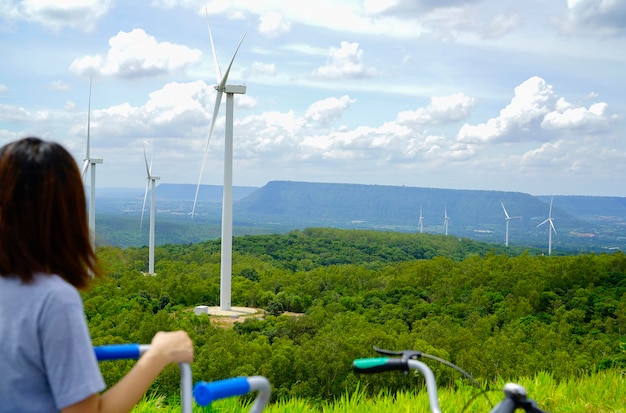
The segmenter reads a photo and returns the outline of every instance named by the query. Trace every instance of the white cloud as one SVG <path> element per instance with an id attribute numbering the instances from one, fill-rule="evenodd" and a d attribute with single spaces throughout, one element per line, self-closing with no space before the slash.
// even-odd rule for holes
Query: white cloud
<path id="1" fill-rule="evenodd" d="M 421 0 L 417 1 L 413 0 L 366 0 L 364 5 L 367 12 L 377 14 L 384 14 L 398 16 L 418 16 L 439 9 L 463 8 L 469 4 L 481 2 L 483 0 Z"/>
<path id="2" fill-rule="evenodd" d="M 441 0 L 425 1 L 403 0 L 367 0 L 364 4 L 365 13 L 379 19 L 382 16 L 391 17 L 400 21 L 409 21 L 416 25 L 420 25 L 424 27 L 426 34 L 430 36 L 441 38 L 455 38 L 462 33 L 473 33 L 484 39 L 490 39 L 502 37 L 521 25 L 521 16 L 510 11 L 497 13 L 494 9 L 493 5 L 484 0 Z"/>
<path id="3" fill-rule="evenodd" d="M 330 80 L 356 78 L 366 78 L 376 76 L 376 69 L 366 67 L 362 61 L 363 55 L 363 50 L 359 48 L 359 44 L 342 41 L 340 48 L 331 47 L 329 54 L 329 61 L 326 65 L 319 67 L 312 72 L 312 77 L 316 79 L 328 79 Z"/>
<path id="4" fill-rule="evenodd" d="M 582 129 L 589 130 L 606 129 L 610 121 L 613 117 L 608 114 L 608 105 L 603 102 L 592 104 L 589 108 L 581 107 L 576 107 L 560 98 L 556 106 L 555 110 L 547 114 L 541 123 L 541 127 L 547 129 Z"/>
<path id="5" fill-rule="evenodd" d="M 470 143 L 482 143 L 507 140 L 520 140 L 520 135 L 516 132 L 528 131 L 532 124 L 549 112 L 557 99 L 551 87 L 541 77 L 533 76 L 515 88 L 513 100 L 500 112 L 498 117 L 490 119 L 485 123 L 474 125 L 466 124 L 461 127 L 457 136 L 459 141 Z"/>
<path id="6" fill-rule="evenodd" d="M 520 165 L 522 168 L 529 167 L 535 167 L 539 166 L 543 167 L 549 165 L 558 165 L 565 166 L 566 164 L 567 153 L 570 148 L 570 146 L 565 139 L 561 139 L 555 142 L 549 142 L 542 144 L 539 148 L 528 151 L 521 156 Z"/>
<path id="7" fill-rule="evenodd" d="M 368 165 L 380 165 L 396 163 L 401 164 L 411 164 L 417 162 L 429 160 L 438 163 L 445 159 L 461 158 L 461 151 L 465 157 L 471 156 L 472 150 L 465 145 L 448 141 L 444 136 L 428 134 L 397 122 L 387 122 L 377 127 L 362 126 L 353 129 L 333 130 L 326 134 L 310 133 L 306 135 L 301 144 L 302 152 L 308 153 L 307 160 L 312 161 L 316 159 L 323 160 L 345 161 L 350 160 L 370 161 L 374 163 Z"/>
<path id="8" fill-rule="evenodd" d="M 235 106 L 239 109 L 251 109 L 257 107 L 258 103 L 258 99 L 245 94 L 243 95 L 238 95 L 235 99 Z"/>
<path id="9" fill-rule="evenodd" d="M 327 127 L 340 118 L 345 110 L 349 108 L 352 103 L 357 101 L 345 95 L 340 98 L 333 97 L 318 101 L 311 104 L 304 115 L 305 119 L 315 122 L 323 127 Z"/>
<path id="10" fill-rule="evenodd" d="M 416 127 L 428 124 L 436 124 L 452 122 L 462 120 L 469 116 L 470 110 L 475 103 L 474 99 L 466 96 L 462 93 L 458 93 L 448 96 L 438 96 L 432 97 L 430 103 L 427 107 L 418 109 L 414 111 L 403 111 L 398 114 L 397 119 L 398 123 Z"/>
<path id="11" fill-rule="evenodd" d="M 44 122 L 52 120 L 60 120 L 64 115 L 56 113 L 49 109 L 30 110 L 18 105 L 0 104 L 0 122 L 7 122 L 30 123 L 35 124 L 40 122 Z"/>
<path id="12" fill-rule="evenodd" d="M 480 26 L 476 27 L 479 34 L 486 39 L 491 39 L 503 37 L 521 25 L 521 16 L 517 14 L 512 14 L 508 15 L 502 14 L 494 16 L 481 30 Z"/>
<path id="13" fill-rule="evenodd" d="M 114 0 L 66 0 L 62 1 L 54 0 L 23 0 L 21 1 L 4 1 L 0 8 L 2 11 L 2 15 L 7 16 L 12 19 L 21 20 L 37 23 L 54 30 L 59 30 L 65 27 L 82 30 L 88 32 L 92 31 L 96 27 L 98 20 L 104 16 L 113 8 Z"/>
<path id="14" fill-rule="evenodd" d="M 259 23 L 258 30 L 260 34 L 270 37 L 276 37 L 283 34 L 288 32 L 291 28 L 291 24 L 285 20 L 283 15 L 281 13 L 274 11 L 268 11 L 261 15 L 259 19 Z"/>
<path id="15" fill-rule="evenodd" d="M 64 91 L 69 89 L 71 87 L 66 82 L 58 80 L 52 82 L 48 85 L 48 89 L 54 91 Z"/>
<path id="16" fill-rule="evenodd" d="M 271 63 L 253 62 L 250 67 L 246 72 L 246 77 L 269 76 L 275 76 L 277 72 L 275 64 Z"/>
<path id="17" fill-rule="evenodd" d="M 462 126 L 457 135 L 458 141 L 469 143 L 509 142 L 522 141 L 525 136 L 530 140 L 544 140 L 547 136 L 546 131 L 567 129 L 571 131 L 576 130 L 583 132 L 606 129 L 609 123 L 618 118 L 608 113 L 608 106 L 605 102 L 594 103 L 588 108 L 573 105 L 562 98 L 558 98 L 551 85 L 547 84 L 542 78 L 535 76 L 527 80 L 515 88 L 515 94 L 510 104 L 501 110 L 498 117 L 489 119 L 486 123 L 475 125 L 466 124 Z"/>
<path id="18" fill-rule="evenodd" d="M 126 141 L 135 139 L 154 138 L 180 138 L 195 134 L 198 129 L 207 131 L 197 136 L 206 136 L 213 109 L 215 92 L 213 88 L 202 81 L 186 83 L 180 83 L 174 82 L 166 84 L 163 88 L 150 93 L 148 101 L 142 106 L 133 106 L 128 103 L 123 103 L 103 109 L 92 110 L 91 119 L 91 131 L 94 136 L 106 136 L 107 140 L 98 144 L 113 147 L 123 147 Z M 85 136 L 87 127 L 81 119 L 70 130 L 70 134 L 76 136 Z"/>
<path id="19" fill-rule="evenodd" d="M 87 56 L 74 60 L 69 69 L 78 74 L 86 74 L 97 72 L 105 76 L 128 78 L 148 77 L 166 75 L 183 69 L 200 61 L 203 53 L 197 49 L 192 49 L 186 46 L 174 44 L 169 42 L 159 42 L 152 36 L 147 34 L 141 29 L 135 29 L 130 32 L 120 32 L 109 40 L 109 49 L 105 58 L 99 55 Z"/>
<path id="20" fill-rule="evenodd" d="M 626 33 L 626 2 L 619 0 L 568 0 L 565 20 L 561 25 L 562 29 L 568 32 L 585 31 L 600 31 L 606 34 L 617 35 Z"/>
<path id="21" fill-rule="evenodd" d="M 7 85 L 0 83 L 0 94 L 4 94 L 8 92 L 9 88 L 8 89 Z"/>
<path id="22" fill-rule="evenodd" d="M 246 162 L 267 164 L 299 156 L 297 149 L 302 135 L 306 129 L 304 119 L 295 115 L 293 111 L 283 112 L 270 111 L 259 115 L 252 115 L 238 121 L 239 135 L 238 145 L 235 149 L 237 158 L 242 159 Z"/>

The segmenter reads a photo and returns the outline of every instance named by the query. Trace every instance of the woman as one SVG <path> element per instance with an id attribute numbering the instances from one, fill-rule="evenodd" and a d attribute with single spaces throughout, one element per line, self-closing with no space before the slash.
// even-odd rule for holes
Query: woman
<path id="1" fill-rule="evenodd" d="M 159 332 L 153 338 L 150 349 L 119 382 L 102 394 L 105 385 L 95 357 L 84 314 L 82 301 L 78 289 L 86 289 L 91 278 L 102 276 L 89 236 L 85 197 L 79 170 L 73 158 L 61 145 L 32 137 L 28 137 L 0 147 L 0 412 L 82 412 L 128 412 L 133 408 L 163 368 L 170 363 L 192 362 L 194 346 L 185 332 Z"/>

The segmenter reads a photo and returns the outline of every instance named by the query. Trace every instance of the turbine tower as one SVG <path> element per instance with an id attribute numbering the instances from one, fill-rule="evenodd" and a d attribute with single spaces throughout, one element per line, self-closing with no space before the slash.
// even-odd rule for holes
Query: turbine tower
<path id="1" fill-rule="evenodd" d="M 538 227 L 546 223 L 549 223 L 548 228 L 548 255 L 551 255 L 552 245 L 552 233 L 553 231 L 555 235 L 556 234 L 556 230 L 553 221 L 552 214 L 551 216 L 552 211 L 553 197 L 551 199 L 550 205 L 549 214 L 548 218 L 536 226 Z"/>
<path id="2" fill-rule="evenodd" d="M 152 158 L 149 166 L 146 155 L 145 148 L 144 146 L 144 158 L 147 174 L 147 180 L 143 204 L 140 225 L 140 232 L 142 228 L 143 218 L 149 186 L 151 185 L 150 223 L 149 234 L 149 268 L 148 273 L 151 275 L 155 275 L 154 266 L 155 235 L 155 182 L 161 177 L 152 175 Z"/>
<path id="3" fill-rule="evenodd" d="M 95 219 L 95 199 L 96 171 L 96 165 L 103 163 L 103 158 L 92 158 L 90 154 L 90 120 L 91 108 L 90 110 L 91 102 L 92 79 L 90 79 L 89 97 L 88 106 L 87 144 L 85 157 L 81 175 L 84 180 L 88 168 L 91 168 L 89 206 L 89 215 L 88 220 L 92 247 L 95 251 L 96 242 Z"/>
<path id="4" fill-rule="evenodd" d="M 448 206 L 444 207 L 444 225 L 443 223 L 444 231 L 445 235 L 448 235 L 448 222 L 449 218 L 447 214 L 447 207 Z"/>
<path id="5" fill-rule="evenodd" d="M 509 221 L 513 219 L 521 219 L 522 217 L 520 216 L 510 217 L 506 210 L 504 205 L 502 201 L 501 203 L 505 216 L 506 225 L 505 236 L 505 246 L 509 246 Z"/>
<path id="6" fill-rule="evenodd" d="M 203 158 L 192 211 L 192 220 L 194 216 L 197 200 L 211 137 L 219 110 L 222 94 L 226 92 L 226 112 L 224 158 L 224 175 L 222 207 L 221 265 L 220 278 L 220 310 L 230 311 L 231 307 L 232 256 L 232 178 L 233 156 L 233 134 L 234 94 L 246 94 L 246 85 L 227 85 L 228 76 L 236 55 L 245 37 L 245 33 L 236 48 L 224 75 L 222 76 L 218 62 L 210 26 L 208 25 L 209 35 L 213 54 L 217 81 L 215 88 L 217 92 L 214 110 Z"/>
<path id="7" fill-rule="evenodd" d="M 420 233 L 423 233 L 423 219 L 422 210 L 422 206 L 420 206 L 420 213 L 419 220 L 418 224 Z"/>

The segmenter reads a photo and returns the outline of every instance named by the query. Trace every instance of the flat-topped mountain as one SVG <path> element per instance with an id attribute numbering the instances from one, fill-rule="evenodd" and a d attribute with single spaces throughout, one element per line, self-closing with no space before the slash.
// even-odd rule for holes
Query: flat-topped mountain
<path id="1" fill-rule="evenodd" d="M 582 196 L 534 196 L 526 193 L 484 190 L 463 190 L 398 186 L 282 181 L 272 181 L 261 187 L 233 187 L 233 214 L 235 234 L 279 232 L 308 227 L 325 227 L 369 229 L 444 234 L 446 220 L 448 234 L 496 243 L 504 243 L 506 222 L 505 208 L 509 218 L 509 244 L 539 246 L 547 244 L 548 226 L 540 224 L 548 218 L 552 198 L 552 218 L 557 233 L 552 235 L 555 248 L 567 246 L 581 250 L 608 250 L 626 247 L 626 198 Z M 190 217 L 196 185 L 190 184 L 161 184 L 156 188 L 157 210 L 157 228 L 162 227 L 160 240 L 169 239 L 163 232 L 166 225 L 171 226 L 178 222 L 184 227 L 188 227 L 189 238 L 185 240 L 185 230 L 181 228 L 175 242 L 194 242 L 219 236 L 219 228 L 210 231 L 211 236 L 202 236 L 201 225 L 220 226 L 222 189 L 219 185 L 201 185 L 194 221 Z M 111 193 L 99 193 L 97 202 L 103 205 L 97 210 L 113 219 L 116 214 L 136 217 L 138 228 L 144 192 L 138 189 L 134 196 L 124 193 L 128 198 L 116 197 Z"/>

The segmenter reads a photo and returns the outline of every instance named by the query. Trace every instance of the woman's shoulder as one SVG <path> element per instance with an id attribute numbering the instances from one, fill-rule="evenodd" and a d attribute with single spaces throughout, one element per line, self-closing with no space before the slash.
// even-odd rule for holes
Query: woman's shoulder
<path id="1" fill-rule="evenodd" d="M 15 298 L 27 296 L 31 299 L 36 300 L 59 299 L 73 301 L 80 300 L 80 294 L 77 289 L 58 275 L 52 274 L 37 273 L 33 275 L 33 280 L 27 283 L 23 281 L 18 277 L 1 277 L 0 283 L 3 283 L 3 288 L 7 294 L 13 295 Z"/>
<path id="2" fill-rule="evenodd" d="M 34 278 L 35 283 L 37 286 L 50 294 L 65 296 L 76 297 L 81 297 L 77 289 L 57 274 L 36 274 Z"/>

